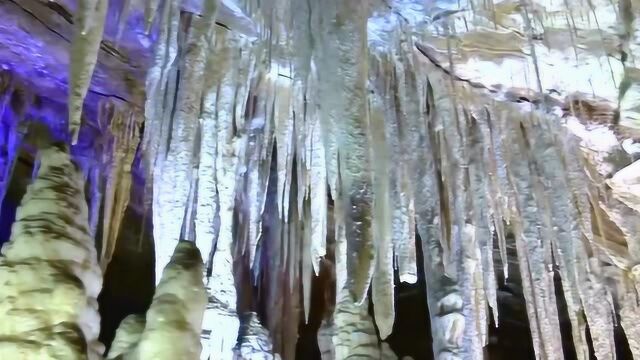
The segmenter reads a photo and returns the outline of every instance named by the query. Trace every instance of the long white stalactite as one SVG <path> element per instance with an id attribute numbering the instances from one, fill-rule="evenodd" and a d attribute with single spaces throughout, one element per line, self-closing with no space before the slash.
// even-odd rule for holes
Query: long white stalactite
<path id="1" fill-rule="evenodd" d="M 154 237 L 156 241 L 156 279 L 159 280 L 162 271 L 171 257 L 171 244 L 175 243 L 179 238 L 188 201 L 191 180 L 193 176 L 193 164 L 195 148 L 194 141 L 199 124 L 200 107 L 204 83 L 204 72 L 206 65 L 210 40 L 215 26 L 215 17 L 217 5 L 217 0 L 208 0 L 205 4 L 205 13 L 202 18 L 193 18 L 192 26 L 187 36 L 187 42 L 184 51 L 184 62 L 181 67 L 178 89 L 176 95 L 176 103 L 172 121 L 170 143 L 164 160 L 161 164 L 161 173 L 155 193 L 158 207 L 154 210 L 163 214 L 162 220 L 154 223 Z"/>
<path id="2" fill-rule="evenodd" d="M 243 133 L 239 137 L 233 129 L 241 123 L 247 94 L 240 89 L 246 89 L 247 77 L 250 70 L 250 60 L 247 54 L 251 49 L 243 47 L 242 40 L 229 33 L 216 37 L 218 60 L 215 65 L 223 67 L 222 77 L 217 88 L 215 113 L 217 142 L 215 175 L 219 202 L 220 232 L 215 245 L 209 288 L 214 301 L 208 306 L 212 307 L 211 316 L 212 324 L 225 324 L 212 330 L 209 350 L 223 358 L 231 358 L 239 327 L 236 306 L 237 296 L 233 274 L 234 262 L 234 251 L 237 244 L 234 240 L 233 220 L 238 174 L 239 159 L 243 158 L 243 148 L 247 139 Z"/>
<path id="3" fill-rule="evenodd" d="M 76 10 L 74 37 L 71 47 L 70 61 L 69 94 L 68 102 L 69 110 L 68 124 L 71 134 L 72 144 L 77 142 L 81 124 L 81 118 L 85 97 L 89 89 L 94 70 L 97 62 L 103 35 L 109 0 L 79 0 L 77 12 Z"/>
<path id="4" fill-rule="evenodd" d="M 452 359 L 459 359 L 463 342 L 462 338 L 466 323 L 466 319 L 462 313 L 463 299 L 456 283 L 447 273 L 447 258 L 443 243 L 444 234 L 441 229 L 441 223 L 444 219 L 440 203 L 443 190 L 439 186 L 438 172 L 436 167 L 435 158 L 437 151 L 435 146 L 433 130 L 425 126 L 419 126 L 418 139 L 420 152 L 418 158 L 423 165 L 415 169 L 414 176 L 416 187 L 416 218 L 418 232 L 422 242 L 422 248 L 424 253 L 425 273 L 430 314 L 434 356 L 439 357 L 448 357 Z M 421 105 L 423 113 L 430 111 L 432 120 L 439 100 L 448 102 L 448 98 L 436 98 L 430 87 L 430 82 L 421 86 L 421 98 L 433 102 Z M 450 105 L 446 102 L 445 108 Z"/>
<path id="5" fill-rule="evenodd" d="M 391 164 L 384 135 L 384 116 L 382 98 L 370 95 L 370 114 L 373 146 L 372 157 L 376 159 L 376 165 L 374 169 L 374 190 L 376 194 L 374 205 L 374 219 L 372 227 L 376 249 L 376 262 L 375 273 L 372 280 L 371 290 L 375 317 L 381 338 L 385 339 L 391 334 L 395 316 L 393 249 L 392 239 L 396 229 L 392 227 L 389 205 L 391 204 L 388 174 Z"/>
<path id="6" fill-rule="evenodd" d="M 351 275 L 347 280 L 347 286 L 355 303 L 363 303 L 373 274 L 375 254 L 371 230 L 373 196 L 369 148 L 369 123 L 366 96 L 366 81 L 368 77 L 368 54 L 366 30 L 366 22 L 370 9 L 369 1 L 352 2 L 327 4 L 322 21 L 333 24 L 336 38 L 336 43 L 330 42 L 324 45 L 325 50 L 334 47 L 333 52 L 319 56 L 337 56 L 333 59 L 338 81 L 339 97 L 333 94 L 336 107 L 335 111 L 337 134 L 339 173 L 342 195 L 337 206 L 345 206 L 347 242 L 347 270 Z"/>

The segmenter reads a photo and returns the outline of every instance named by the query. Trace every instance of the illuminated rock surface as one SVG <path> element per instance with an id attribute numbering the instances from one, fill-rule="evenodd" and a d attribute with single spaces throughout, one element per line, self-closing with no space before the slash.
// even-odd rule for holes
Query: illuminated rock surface
<path id="1" fill-rule="evenodd" d="M 54 176 L 76 191 L 43 198 L 52 203 L 39 208 L 53 224 L 64 223 L 78 251 L 61 254 L 82 256 L 85 272 L 72 266 L 80 282 L 73 285 L 76 306 L 60 312 L 81 329 L 77 340 L 98 357 L 96 299 L 104 276 L 105 286 L 100 301 L 103 329 L 100 338 L 110 350 L 108 358 L 295 359 L 397 358 L 476 359 L 512 356 L 514 348 L 534 359 L 614 359 L 640 354 L 640 165 L 640 87 L 638 21 L 640 3 L 622 0 L 594 1 L 250 0 L 8 0 L 0 2 L 0 191 L 2 226 L 15 220 L 0 276 L 16 276 L 12 266 L 24 266 L 25 282 L 3 284 L 0 305 L 24 310 L 40 306 L 32 290 L 67 289 L 50 265 L 55 248 L 39 234 L 25 238 L 24 211 L 54 158 L 65 160 L 69 171 Z M 29 124 L 35 121 L 47 125 L 56 141 L 72 144 L 69 151 L 35 157 L 38 136 Z M 75 208 L 82 213 L 83 224 L 67 224 Z M 183 250 L 193 255 L 185 266 L 179 265 Z M 114 316 L 118 302 L 132 306 Z M 28 331 L 7 326 L 6 335 Z M 113 325 L 127 317 L 117 334 Z M 24 204 L 12 218 L 18 200 Z"/>

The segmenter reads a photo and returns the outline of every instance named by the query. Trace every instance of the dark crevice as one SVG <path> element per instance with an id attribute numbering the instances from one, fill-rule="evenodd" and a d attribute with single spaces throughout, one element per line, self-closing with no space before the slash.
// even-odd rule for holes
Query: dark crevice
<path id="1" fill-rule="evenodd" d="M 413 284 L 401 283 L 396 271 L 395 282 L 396 286 L 395 291 L 395 301 L 396 316 L 392 332 L 387 341 L 400 360 L 405 356 L 410 356 L 416 360 L 429 360 L 433 359 L 431 328 L 429 310 L 427 304 L 427 297 L 424 267 L 424 260 L 422 248 L 422 241 L 418 235 L 416 235 L 416 250 L 417 282 Z"/>
<path id="2" fill-rule="evenodd" d="M 115 335 L 116 330 L 122 320 L 130 314 L 145 314 L 151 303 L 155 287 L 155 254 L 150 221 L 142 222 L 142 215 L 128 208 L 125 213 L 121 229 L 127 229 L 120 233 L 112 259 L 105 273 L 103 287 L 98 299 L 101 320 L 100 335 L 99 339 L 108 349 Z M 142 240 L 142 246 L 138 246 L 140 234 L 143 226 L 146 226 L 145 235 Z"/>

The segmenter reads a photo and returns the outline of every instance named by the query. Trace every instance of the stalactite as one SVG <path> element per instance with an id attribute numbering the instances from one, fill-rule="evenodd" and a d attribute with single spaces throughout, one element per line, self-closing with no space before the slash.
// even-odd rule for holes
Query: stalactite
<path id="1" fill-rule="evenodd" d="M 340 182 L 344 188 L 343 205 L 345 209 L 348 245 L 348 270 L 350 274 L 348 287 L 354 300 L 358 303 L 363 302 L 373 274 L 375 252 L 371 235 L 372 199 L 369 146 L 369 128 L 366 102 L 367 58 L 368 60 L 366 26 L 369 10 L 368 0 L 356 3 L 328 4 L 322 10 L 322 21 L 333 23 L 336 41 L 325 43 L 323 49 L 328 50 L 323 56 L 337 56 L 331 61 L 338 61 L 332 65 L 337 72 L 336 77 L 338 87 L 342 92 L 338 99 L 333 95 L 324 95 L 334 97 L 328 105 L 335 106 L 334 114 L 336 122 L 337 141 L 340 151 L 339 169 L 341 176 Z M 325 133 L 328 138 L 333 137 L 331 133 Z M 335 91 L 334 87 L 325 91 Z"/>
<path id="2" fill-rule="evenodd" d="M 192 171 L 195 147 L 193 143 L 198 126 L 198 119 L 204 83 L 204 75 L 210 39 L 213 33 L 215 15 L 217 6 L 217 0 L 208 0 L 206 4 L 205 13 L 202 18 L 194 18 L 184 51 L 184 62 L 181 67 L 179 88 L 176 95 L 175 111 L 173 117 L 170 142 L 165 160 L 161 164 L 162 177 L 158 180 L 157 195 L 157 211 L 162 212 L 162 218 L 158 222 L 154 221 L 154 239 L 156 239 L 156 272 L 158 280 L 160 272 L 168 262 L 171 252 L 171 244 L 175 243 L 178 239 L 187 202 L 191 179 L 194 175 Z"/>
<path id="3" fill-rule="evenodd" d="M 101 217 L 100 217 L 103 195 L 103 184 L 101 175 L 102 167 L 98 164 L 94 164 L 90 170 L 89 179 L 90 189 L 89 220 L 89 226 L 92 237 L 95 238 L 98 231 L 98 227 Z"/>
<path id="4" fill-rule="evenodd" d="M 283 344 L 282 357 L 285 359 L 295 359 L 297 343 L 288 339 L 298 339 L 298 330 L 300 319 L 300 314 L 303 313 L 300 308 L 301 300 L 300 296 L 301 292 L 300 286 L 301 282 L 300 268 L 302 251 L 301 241 L 302 235 L 302 214 L 298 214 L 298 209 L 296 205 L 297 199 L 297 176 L 292 173 L 291 186 L 292 191 L 289 200 L 289 213 L 287 217 L 288 222 L 283 220 L 283 231 L 287 232 L 283 239 L 283 246 L 287 249 L 284 260 L 281 264 L 282 273 L 284 280 L 284 285 L 281 290 L 282 304 L 283 304 L 281 316 L 283 320 Z"/>
<path id="5" fill-rule="evenodd" d="M 211 318 L 213 323 L 224 328 L 224 332 L 214 329 L 211 335 L 210 349 L 223 358 L 231 357 L 236 341 L 239 325 L 236 312 L 236 300 L 237 296 L 233 276 L 233 265 L 234 242 L 233 219 L 236 191 L 236 184 L 239 159 L 239 152 L 242 145 L 240 137 L 234 133 L 235 118 L 243 115 L 236 112 L 236 104 L 245 100 L 237 98 L 247 94 L 237 94 L 236 90 L 247 81 L 240 76 L 242 66 L 246 66 L 242 57 L 247 50 L 242 48 L 242 42 L 229 33 L 216 35 L 216 42 L 220 46 L 216 52 L 220 54 L 221 61 L 216 63 L 220 66 L 229 66 L 233 64 L 237 64 L 235 68 L 225 67 L 224 75 L 218 87 L 216 114 L 217 135 L 216 182 L 220 207 L 220 233 L 215 248 L 212 265 L 211 279 L 209 283 L 213 300 L 209 306 L 213 308 Z"/>
<path id="6" fill-rule="evenodd" d="M 482 281 L 486 294 L 487 301 L 492 310 L 494 323 L 498 324 L 497 284 L 494 269 L 493 248 L 494 250 L 493 233 L 491 229 L 491 220 L 488 212 L 491 193 L 491 189 L 486 176 L 487 172 L 484 162 L 486 155 L 485 135 L 479 126 L 478 121 L 489 121 L 482 111 L 480 119 L 476 119 L 472 116 L 467 125 L 467 142 L 469 158 L 468 174 L 470 185 L 472 220 L 474 228 L 474 236 L 477 243 L 479 255 L 481 262 Z M 486 346 L 486 331 L 483 336 Z M 488 325 L 488 318 L 483 325 Z M 478 310 L 482 312 L 483 308 Z"/>
<path id="7" fill-rule="evenodd" d="M 440 147 L 439 152 L 443 202 L 443 229 L 446 241 L 442 245 L 444 249 L 451 248 L 443 260 L 445 272 L 450 279 L 458 285 L 465 325 L 459 330 L 466 340 L 461 345 L 459 356 L 463 358 L 478 359 L 482 357 L 482 340 L 487 328 L 486 305 L 476 303 L 480 299 L 481 303 L 485 298 L 482 280 L 479 287 L 474 278 L 479 261 L 476 241 L 473 226 L 467 223 L 469 189 L 465 180 L 465 171 L 468 161 L 465 145 L 464 129 L 468 126 L 466 114 L 459 107 L 458 101 L 459 91 L 439 70 L 431 70 L 430 79 L 433 88 L 435 114 L 433 118 L 437 143 Z"/>
<path id="8" fill-rule="evenodd" d="M 310 205 L 310 201 L 303 200 L 300 214 L 302 218 L 300 222 L 301 224 L 301 240 L 302 244 L 300 248 L 301 252 L 299 255 L 301 268 L 300 275 L 302 286 L 304 315 L 305 323 L 309 323 L 309 317 L 311 312 L 313 271 L 312 258 L 312 228 L 310 225 L 310 216 L 311 212 Z M 306 185 L 303 189 L 306 190 Z M 302 189 L 297 190 L 301 191 Z"/>
<path id="9" fill-rule="evenodd" d="M 43 143 L 39 154 L 41 165 L 37 180 L 29 187 L 17 213 L 10 241 L 2 247 L 3 258 L 0 262 L 1 291 L 0 306 L 5 319 L 0 326 L 0 358 L 27 358 L 50 359 L 63 357 L 67 359 L 98 359 L 104 347 L 97 341 L 100 326 L 97 299 L 102 283 L 102 277 L 96 261 L 96 250 L 89 234 L 87 208 L 84 196 L 82 175 L 71 161 L 65 147 Z M 41 301 L 44 293 L 48 301 Z"/>
<path id="10" fill-rule="evenodd" d="M 416 282 L 415 224 L 414 185 L 409 181 L 411 169 L 419 165 L 415 152 L 407 151 L 413 146 L 417 146 L 419 130 L 415 126 L 423 119 L 419 107 L 415 78 L 412 73 L 414 69 L 410 60 L 405 58 L 410 54 L 406 48 L 410 45 L 404 36 L 400 36 L 398 48 L 392 59 L 391 69 L 387 69 L 395 74 L 387 87 L 391 87 L 392 91 L 389 106 L 392 112 L 394 108 L 396 113 L 390 113 L 388 126 L 390 139 L 394 144 L 394 162 L 404 164 L 398 167 L 393 193 L 395 207 L 394 214 L 394 249 L 396 253 L 397 265 L 401 281 L 412 283 Z M 405 142 L 408 147 L 401 146 Z"/>
<path id="11" fill-rule="evenodd" d="M 152 303 L 146 315 L 146 323 L 140 341 L 138 351 L 139 359 L 198 359 L 201 351 L 200 334 L 203 317 L 207 302 L 206 290 L 202 281 L 203 263 L 200 253 L 194 243 L 186 241 L 179 241 L 170 262 L 164 270 L 160 281 L 156 289 Z"/>
<path id="12" fill-rule="evenodd" d="M 224 41 L 217 40 L 220 35 L 224 39 L 223 31 L 216 29 L 210 43 L 209 57 L 205 73 L 207 74 L 204 86 L 202 108 L 200 116 L 201 126 L 200 156 L 198 173 L 199 177 L 196 220 L 196 240 L 202 252 L 207 266 L 212 253 L 212 248 L 217 241 L 219 234 L 219 215 L 220 207 L 216 183 L 218 149 L 216 108 L 219 92 L 219 85 L 229 68 L 228 57 L 226 50 L 222 45 Z"/>
<path id="13" fill-rule="evenodd" d="M 246 200 L 248 209 L 248 228 L 245 232 L 247 237 L 244 251 L 249 252 L 249 262 L 254 269 L 254 273 L 259 273 L 259 266 L 256 266 L 256 260 L 258 241 L 262 234 L 261 221 L 264 205 L 270 160 L 270 154 L 265 148 L 269 146 L 270 141 L 273 137 L 267 115 L 270 110 L 267 106 L 267 94 L 273 86 L 272 80 L 261 71 L 256 76 L 256 82 L 253 88 L 255 92 L 250 95 L 256 100 L 247 107 L 252 117 L 247 126 L 248 137 L 244 163 L 246 164 L 245 187 Z"/>
<path id="14" fill-rule="evenodd" d="M 265 293 L 265 304 L 270 311 L 267 314 L 266 324 L 273 338 L 274 351 L 281 354 L 283 353 L 283 319 L 281 315 L 283 312 L 283 302 L 282 291 L 284 280 L 282 267 L 284 262 L 283 249 L 281 245 L 285 243 L 283 238 L 288 232 L 279 216 L 279 207 L 278 203 L 275 199 L 277 195 L 277 161 L 274 158 L 269 164 L 268 172 L 268 179 L 264 212 L 262 219 L 264 232 L 261 242 L 264 250 L 261 270 L 264 278 Z"/>
<path id="15" fill-rule="evenodd" d="M 287 221 L 285 214 L 288 214 L 289 198 L 294 149 L 293 147 L 294 143 L 293 138 L 294 132 L 292 104 L 295 101 L 292 86 L 292 81 L 283 76 L 280 76 L 280 67 L 271 70 L 277 72 L 274 74 L 275 90 L 274 112 L 275 134 L 275 139 L 277 148 L 278 172 L 278 193 L 277 200 L 280 205 L 280 215 L 283 220 Z"/>
<path id="16" fill-rule="evenodd" d="M 433 341 L 433 349 L 435 358 L 448 356 L 452 359 L 459 359 L 465 322 L 462 312 L 462 298 L 454 281 L 448 277 L 445 271 L 444 256 L 441 239 L 444 235 L 441 230 L 441 211 L 440 196 L 441 192 L 436 165 L 434 159 L 438 154 L 433 139 L 433 131 L 430 127 L 423 125 L 418 125 L 418 149 L 423 149 L 417 153 L 417 158 L 422 165 L 415 169 L 412 177 L 415 187 L 416 218 L 418 233 L 422 241 L 422 248 L 424 253 L 425 275 Z M 429 103 L 421 103 L 421 112 L 428 115 L 431 121 L 437 105 L 429 83 L 423 83 L 418 87 L 421 92 L 420 99 L 429 99 Z"/>
<path id="17" fill-rule="evenodd" d="M 127 21 L 129 17 L 131 9 L 131 0 L 123 0 L 120 11 L 118 15 L 118 22 L 116 36 L 116 43 L 118 43 L 121 39 L 127 25 Z"/>
<path id="18" fill-rule="evenodd" d="M 308 129 L 306 149 L 307 153 L 306 157 L 307 169 L 309 176 L 309 195 L 311 203 L 311 225 L 311 259 L 314 271 L 317 276 L 320 266 L 320 259 L 326 255 L 327 219 L 327 171 L 325 145 L 322 139 L 322 130 L 317 107 L 310 103 L 307 107 L 307 118 L 310 124 Z M 314 98 L 315 94 L 309 97 Z"/>
<path id="19" fill-rule="evenodd" d="M 294 82 L 293 89 L 293 106 L 294 140 L 293 144 L 294 148 L 293 153 L 295 168 L 292 169 L 296 174 L 298 188 L 296 192 L 298 196 L 296 202 L 298 209 L 298 213 L 302 214 L 305 201 L 308 197 L 309 193 L 310 175 L 307 169 L 307 151 L 306 149 L 308 136 L 311 132 L 309 128 L 311 124 L 310 120 L 307 115 L 307 95 L 306 90 L 301 82 Z M 311 244 L 309 241 L 305 254 L 311 254 Z M 302 260 L 306 262 L 311 260 L 309 256 L 305 256 Z M 309 217 L 302 222 L 310 221 Z M 305 215 L 310 217 L 310 214 Z"/>
<path id="20" fill-rule="evenodd" d="M 589 279 L 585 276 L 588 272 L 589 267 L 587 253 L 583 247 L 582 235 L 579 231 L 578 214 L 571 202 L 570 192 L 566 183 L 560 156 L 554 153 L 553 130 L 546 122 L 537 123 L 534 118 L 531 124 L 526 125 L 529 141 L 532 145 L 531 151 L 534 155 L 536 167 L 549 186 L 545 189 L 545 193 L 549 194 L 547 208 L 541 214 L 548 216 L 555 233 L 553 237 L 554 241 L 554 261 L 559 264 L 564 293 L 572 326 L 574 343 L 579 358 L 588 358 L 588 352 L 587 341 L 584 335 L 584 324 L 581 324 L 582 308 L 581 303 L 587 304 L 591 301 L 586 296 L 594 294 L 588 290 Z M 614 355 L 615 350 L 612 342 L 606 344 L 607 340 L 613 340 L 613 318 L 605 312 L 596 311 L 592 308 L 584 310 L 590 325 L 591 333 L 595 343 L 600 345 L 595 349 L 600 360 Z M 606 304 L 606 295 L 600 298 L 600 304 Z M 580 274 L 580 269 L 586 270 L 584 275 Z"/>
<path id="21" fill-rule="evenodd" d="M 510 140 L 508 164 L 509 168 L 509 175 L 515 188 L 517 209 L 519 216 L 513 220 L 516 231 L 516 242 L 518 253 L 520 269 L 532 336 L 537 358 L 558 359 L 562 357 L 561 339 L 554 335 L 560 333 L 553 282 L 553 273 L 547 269 L 551 266 L 549 259 L 551 250 L 545 240 L 539 229 L 544 226 L 538 214 L 539 206 L 537 202 L 535 184 L 532 184 L 533 175 L 530 169 L 528 150 L 524 136 L 520 127 L 520 118 L 515 122 L 505 112 L 497 114 L 500 128 Z"/>
<path id="22" fill-rule="evenodd" d="M 106 164 L 106 187 L 104 201 L 102 240 L 102 246 L 100 258 L 101 266 L 104 272 L 115 251 L 116 243 L 124 214 L 129 202 L 132 179 L 131 169 L 138 148 L 139 138 L 139 129 L 142 121 L 141 116 L 135 112 L 115 109 L 111 122 L 109 131 L 112 136 L 110 146 L 107 151 L 108 157 Z"/>
<path id="23" fill-rule="evenodd" d="M 99 132 L 91 152 L 104 154 L 106 165 L 94 164 L 79 146 L 73 149 L 90 184 L 89 234 L 102 233 L 101 264 L 104 270 L 114 252 L 120 224 L 129 199 L 133 161 L 138 145 L 136 109 L 97 110 L 97 121 L 82 112 L 101 47 L 106 56 L 93 86 L 113 99 L 120 96 L 134 109 L 140 98 L 123 96 L 102 77 L 122 72 L 134 83 L 147 70 L 144 132 L 140 150 L 145 165 L 144 214 L 152 210 L 156 251 L 156 280 L 177 270 L 192 290 L 168 284 L 180 277 L 162 280 L 145 324 L 139 316 L 125 320 L 109 357 L 198 357 L 197 334 L 201 329 L 202 359 L 282 355 L 287 360 L 294 358 L 300 315 L 313 324 L 312 284 L 328 254 L 327 233 L 336 231 L 336 288 L 317 338 L 324 359 L 358 357 L 395 359 L 384 340 L 392 333 L 395 315 L 395 269 L 401 282 L 417 282 L 416 234 L 422 242 L 434 356 L 439 359 L 480 359 L 488 342 L 489 307 L 496 325 L 499 319 L 494 250 L 496 236 L 505 282 L 508 275 L 507 234 L 515 233 L 518 261 L 535 354 L 540 360 L 563 357 L 554 275 L 559 273 L 578 359 L 588 358 L 587 324 L 597 358 L 613 358 L 615 351 L 613 333 L 617 314 L 633 352 L 640 352 L 637 294 L 640 288 L 640 255 L 638 182 L 637 139 L 619 139 L 635 132 L 638 118 L 637 11 L 631 1 L 621 1 L 611 16 L 597 13 L 602 4 L 486 4 L 427 6 L 419 1 L 258 0 L 144 1 L 144 24 L 139 23 L 140 3 L 122 0 L 111 9 L 119 14 L 115 49 L 102 37 L 108 0 L 80 0 L 74 22 L 69 81 L 69 127 L 75 144 L 82 121 L 91 121 L 86 133 Z M 28 109 L 22 90 L 0 72 L 0 136 L 7 148 L 0 155 L 0 201 L 4 197 L 19 150 L 19 122 Z M 584 100 L 562 77 L 551 81 L 543 71 L 556 53 L 564 54 L 567 40 L 574 48 L 577 68 L 608 61 L 612 79 L 603 81 L 599 73 L 591 72 L 592 99 Z M 615 138 L 615 150 L 591 149 L 592 142 L 576 138 L 576 123 L 586 123 L 584 134 L 598 127 Z M 246 305 L 238 269 L 249 265 L 260 306 Z M 194 254 L 186 267 L 169 261 L 175 243 L 174 261 L 185 251 Z M 499 71 L 487 78 L 487 63 L 512 73 L 507 81 Z M 39 77 L 63 81 L 38 63 Z M 201 282 L 206 276 L 209 307 L 204 310 Z M 205 260 L 202 268 L 193 245 L 177 241 L 193 239 Z M 329 229 L 330 202 L 335 206 L 336 229 Z M 246 19 L 258 32 L 249 36 L 241 29 Z M 593 47 L 592 19 L 602 44 Z M 494 47 L 507 33 L 514 45 Z M 168 328 L 167 316 L 181 324 L 179 330 Z M 147 34 L 128 32 L 131 25 L 144 28 Z M 185 340 L 173 348 L 171 338 L 184 336 Z M 586 108 L 599 101 L 607 106 Z M 264 318 L 264 329 L 253 310 Z M 199 328 L 201 308 L 205 321 Z M 374 319 L 368 314 L 371 299 Z"/>
<path id="24" fill-rule="evenodd" d="M 145 3 L 144 14 L 145 26 L 145 30 L 148 34 L 150 32 L 159 8 L 162 0 L 146 0 Z M 166 1 L 165 4 L 166 6 Z"/>
<path id="25" fill-rule="evenodd" d="M 69 118 L 68 123 L 73 144 L 77 143 L 81 122 L 82 110 L 85 97 L 89 88 L 100 49 L 108 6 L 108 0 L 82 0 L 78 2 L 78 7 L 75 18 L 75 25 L 73 41 L 71 47 L 69 86 Z"/>
<path id="26" fill-rule="evenodd" d="M 157 42 L 154 52 L 153 66 L 149 69 L 146 79 L 145 126 L 141 148 L 145 157 L 145 176 L 144 201 L 145 213 L 149 211 L 153 202 L 157 200 L 157 196 L 154 196 L 153 188 L 162 174 L 162 164 L 166 155 L 165 147 L 168 143 L 169 133 L 168 129 L 173 108 L 175 92 L 175 78 L 176 60 L 178 49 L 178 40 L 180 13 L 177 1 L 165 1 L 162 10 L 162 19 Z M 158 214 L 154 211 L 154 224 L 158 219 Z"/>
<path id="27" fill-rule="evenodd" d="M 166 5 L 172 5 L 169 9 L 165 9 L 168 25 L 166 41 L 166 55 L 160 55 L 163 51 L 160 44 L 156 50 L 154 68 L 163 60 L 158 57 L 166 56 L 162 66 L 161 74 L 158 93 L 148 97 L 163 99 L 161 104 L 145 102 L 145 120 L 156 119 L 153 123 L 145 123 L 145 136 L 143 140 L 143 151 L 149 154 L 146 164 L 147 170 L 147 177 L 145 183 L 144 205 L 146 214 L 152 209 L 154 243 L 158 243 L 165 232 L 165 215 L 160 199 L 159 192 L 163 185 L 163 179 L 166 175 L 164 170 L 172 131 L 172 120 L 176 106 L 176 96 L 178 88 L 178 72 L 179 65 L 178 56 L 184 51 L 180 45 L 184 43 L 180 26 L 181 15 L 177 2 L 169 1 Z M 147 75 L 147 91 L 150 85 L 148 81 L 153 81 L 153 71 Z M 161 268 L 156 265 L 156 282 L 159 281 Z M 155 114 L 152 109 L 159 109 L 161 105 L 162 112 Z M 144 147 L 146 143 L 150 144 L 148 148 Z M 168 261 L 164 257 L 162 261 Z"/>
<path id="28" fill-rule="evenodd" d="M 375 320 L 380 334 L 380 338 L 385 339 L 391 334 L 395 317 L 393 251 L 392 235 L 394 230 L 391 225 L 391 216 L 389 208 L 390 203 L 389 194 L 390 181 L 388 179 L 388 175 L 391 165 L 385 140 L 384 114 L 382 100 L 379 96 L 371 95 L 370 100 L 370 114 L 372 134 L 372 158 L 376 159 L 374 167 L 374 190 L 375 194 L 373 222 L 373 237 L 377 251 L 375 271 L 372 282 L 372 296 Z"/>

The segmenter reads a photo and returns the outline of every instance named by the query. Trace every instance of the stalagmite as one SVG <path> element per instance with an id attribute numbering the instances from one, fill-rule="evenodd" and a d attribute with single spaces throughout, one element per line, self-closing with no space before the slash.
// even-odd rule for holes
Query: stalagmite
<path id="1" fill-rule="evenodd" d="M 279 216 L 279 204 L 275 199 L 277 195 L 277 161 L 272 157 L 267 173 L 268 179 L 265 200 L 264 214 L 262 218 L 264 231 L 261 241 L 261 246 L 263 250 L 261 265 L 266 289 L 265 304 L 270 310 L 267 316 L 266 325 L 271 333 L 273 339 L 274 351 L 284 355 L 283 344 L 284 340 L 283 321 L 283 306 L 284 299 L 282 294 L 285 281 L 284 272 L 286 265 L 283 254 L 285 241 L 289 231 L 283 224 Z"/>
<path id="2" fill-rule="evenodd" d="M 71 50 L 69 85 L 69 115 L 68 124 L 73 145 L 77 142 L 81 123 L 82 110 L 85 97 L 89 89 L 100 49 L 108 6 L 108 0 L 80 0 L 78 4 L 78 8 L 76 12 L 74 35 Z"/>
<path id="3" fill-rule="evenodd" d="M 202 281 L 203 265 L 201 254 L 193 242 L 179 241 L 169 263 L 163 272 L 162 277 L 156 289 L 152 303 L 146 315 L 146 323 L 138 347 L 139 359 L 199 359 L 202 348 L 200 342 L 200 333 L 205 309 L 207 302 L 206 290 Z"/>
<path id="4" fill-rule="evenodd" d="M 5 244 L 2 249 L 3 257 L 0 261 L 0 308 L 2 308 L 3 320 L 0 326 L 0 359 L 99 359 L 104 347 L 97 341 L 100 327 L 97 298 L 102 285 L 102 277 L 96 261 L 97 257 L 93 242 L 89 234 L 87 208 L 84 196 L 82 175 L 71 161 L 64 145 L 43 144 L 39 154 L 41 164 L 37 179 L 28 189 L 17 212 L 10 242 Z M 44 295 L 48 300 L 42 301 Z"/>
<path id="5" fill-rule="evenodd" d="M 130 315 L 123 319 L 118 328 L 114 339 L 107 355 L 105 359 L 134 360 L 138 359 L 137 348 L 144 330 L 146 320 L 144 316 L 138 315 Z"/>
<path id="6" fill-rule="evenodd" d="M 332 340 L 335 351 L 335 359 L 365 358 L 370 359 L 380 359 L 378 340 L 374 327 L 373 320 L 368 313 L 368 300 L 359 305 L 354 302 L 348 286 L 349 273 L 347 269 L 347 247 L 346 230 L 342 210 L 336 207 L 334 213 L 336 224 L 336 297 L 336 306 L 334 317 L 336 332 Z"/>
<path id="7" fill-rule="evenodd" d="M 310 274 L 311 268 L 309 263 L 301 261 L 303 249 L 300 239 L 308 243 L 309 238 L 305 239 L 302 232 L 303 220 L 303 214 L 298 213 L 297 201 L 298 181 L 297 175 L 293 172 L 291 180 L 291 195 L 289 198 L 289 213 L 287 217 L 289 221 L 283 221 L 282 228 L 287 233 L 283 237 L 283 244 L 286 250 L 285 255 L 286 260 L 281 263 L 284 279 L 282 290 L 282 302 L 283 306 L 282 310 L 283 328 L 283 349 L 282 354 L 284 358 L 291 359 L 295 358 L 297 344 L 288 339 L 298 339 L 299 334 L 298 330 L 301 311 L 300 307 L 301 301 L 301 283 L 310 289 Z M 304 272 L 308 277 L 306 279 L 302 278 L 300 269 L 300 265 L 308 267 Z"/>

